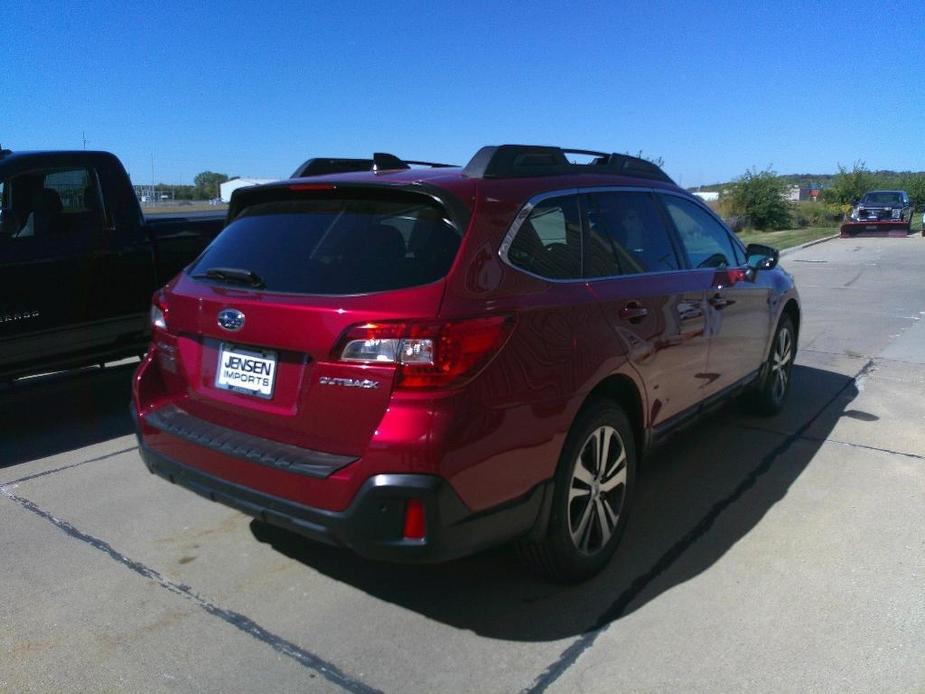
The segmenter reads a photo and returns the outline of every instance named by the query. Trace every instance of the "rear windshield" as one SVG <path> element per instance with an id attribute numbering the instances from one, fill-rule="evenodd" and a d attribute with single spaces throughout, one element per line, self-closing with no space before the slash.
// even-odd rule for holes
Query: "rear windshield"
<path id="1" fill-rule="evenodd" d="M 459 247 L 460 235 L 437 204 L 410 194 L 406 199 L 308 199 L 267 202 L 248 207 L 227 226 L 189 270 L 191 275 L 201 278 L 211 270 L 229 268 L 250 273 L 257 279 L 254 286 L 273 292 L 332 295 L 360 294 L 410 287 L 434 282 L 446 275 Z M 203 281 L 222 283 L 227 281 L 220 278 Z"/>

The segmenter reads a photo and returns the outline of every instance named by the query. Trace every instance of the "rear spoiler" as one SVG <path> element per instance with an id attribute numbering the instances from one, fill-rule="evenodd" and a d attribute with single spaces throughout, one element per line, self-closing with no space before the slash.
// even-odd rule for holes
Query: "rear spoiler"
<path id="1" fill-rule="evenodd" d="M 306 199 L 331 196 L 354 198 L 362 198 L 369 195 L 402 197 L 409 200 L 426 198 L 444 208 L 449 216 L 449 220 L 462 235 L 468 227 L 471 210 L 460 198 L 443 188 L 419 182 L 396 185 L 390 182 L 356 182 L 352 181 L 307 183 L 296 180 L 287 180 L 255 186 L 243 187 L 233 191 L 228 211 L 227 222 L 233 221 L 245 208 L 255 205 L 289 199 Z"/>
<path id="2" fill-rule="evenodd" d="M 298 178 L 330 174 L 351 172 L 399 170 L 408 169 L 412 166 L 421 166 L 433 168 L 444 168 L 456 166 L 449 164 L 412 160 L 403 160 L 392 154 L 379 152 L 374 154 L 372 159 L 352 158 L 313 158 L 308 160 L 295 170 L 290 178 Z"/>

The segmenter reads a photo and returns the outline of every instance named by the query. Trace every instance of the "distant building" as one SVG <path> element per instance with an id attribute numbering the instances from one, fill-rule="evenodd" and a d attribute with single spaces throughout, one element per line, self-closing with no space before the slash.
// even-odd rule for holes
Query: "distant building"
<path id="1" fill-rule="evenodd" d="M 814 184 L 807 187 L 801 188 L 800 195 L 800 200 L 810 200 L 817 201 L 821 194 L 822 186 L 818 184 Z"/>
<path id="2" fill-rule="evenodd" d="M 697 191 L 692 193 L 706 202 L 713 202 L 719 200 L 720 193 L 717 191 Z"/>
<path id="3" fill-rule="evenodd" d="M 250 178 L 239 177 L 220 184 L 220 195 L 222 202 L 230 202 L 231 196 L 235 189 L 274 182 L 277 179 Z"/>
<path id="4" fill-rule="evenodd" d="M 784 194 L 784 198 L 791 202 L 810 200 L 815 201 L 820 197 L 822 187 L 817 184 L 811 184 L 807 186 L 801 186 L 794 184 L 787 187 Z"/>

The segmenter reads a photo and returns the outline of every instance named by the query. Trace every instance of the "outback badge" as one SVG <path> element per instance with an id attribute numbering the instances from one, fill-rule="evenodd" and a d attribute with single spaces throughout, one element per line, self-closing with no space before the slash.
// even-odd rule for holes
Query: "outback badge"
<path id="1" fill-rule="evenodd" d="M 238 331 L 244 326 L 245 320 L 245 316 L 241 311 L 234 309 L 222 309 L 217 316 L 217 322 L 220 327 L 229 331 Z"/>

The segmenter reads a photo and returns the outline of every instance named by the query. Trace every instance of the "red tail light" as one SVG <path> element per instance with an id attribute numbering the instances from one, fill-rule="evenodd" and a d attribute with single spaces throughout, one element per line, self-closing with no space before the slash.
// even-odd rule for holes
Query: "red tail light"
<path id="1" fill-rule="evenodd" d="M 362 324 L 349 328 L 339 342 L 332 356 L 335 360 L 362 363 L 395 363 L 399 370 L 398 386 L 404 388 L 434 388 L 460 384 L 476 375 L 505 343 L 514 324 L 511 316 L 492 316 L 484 318 L 439 322 L 387 322 Z"/>
<path id="2" fill-rule="evenodd" d="M 403 539 L 423 540 L 426 536 L 426 522 L 423 503 L 418 499 L 409 499 L 406 501 L 403 534 Z"/>

